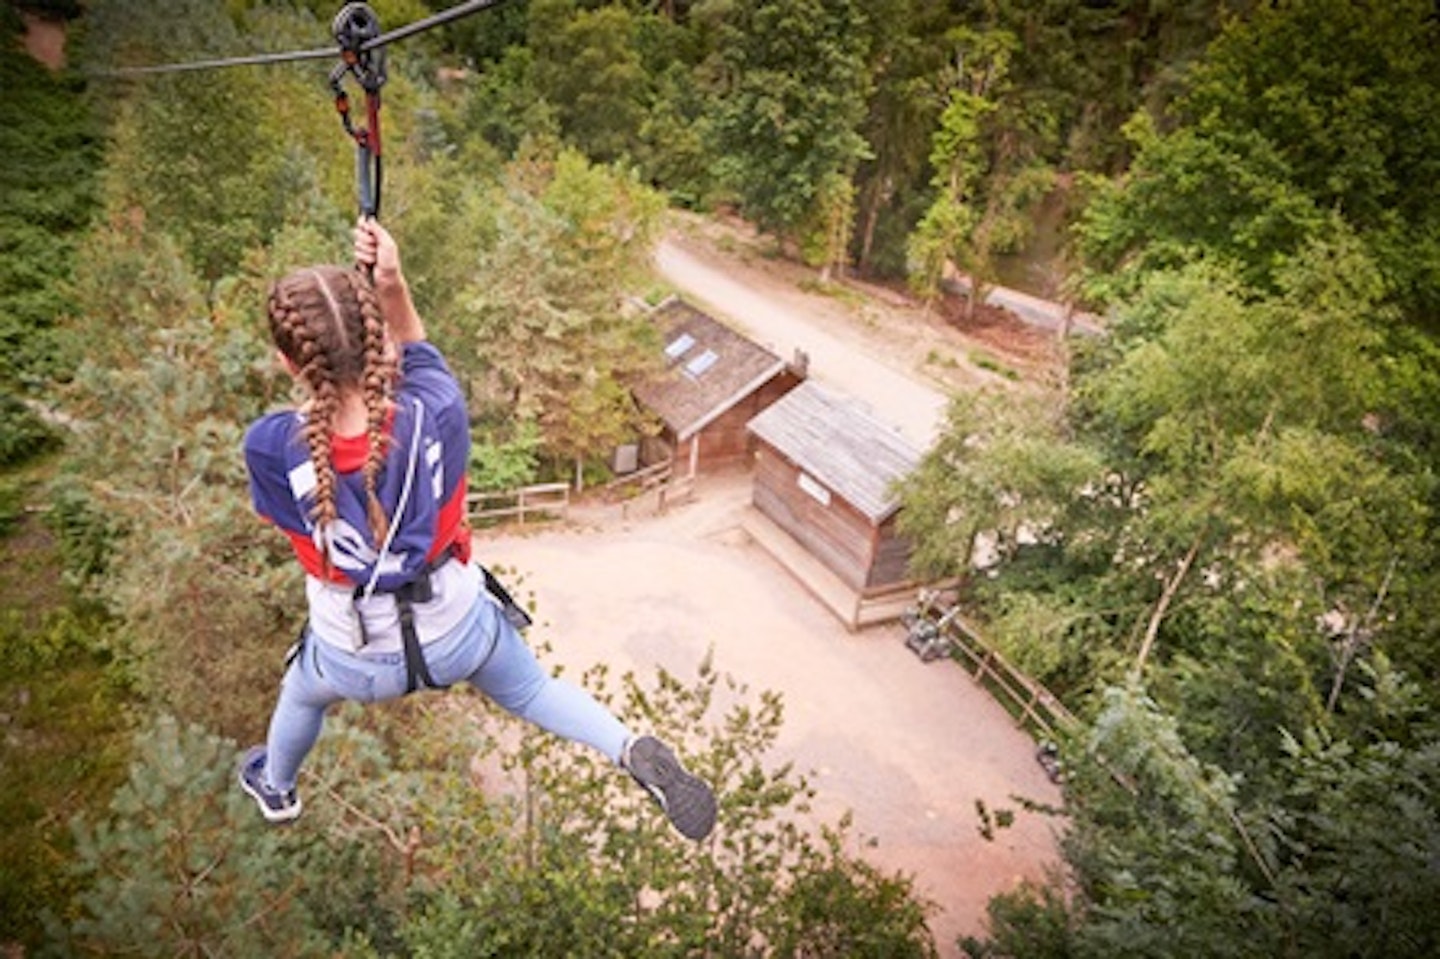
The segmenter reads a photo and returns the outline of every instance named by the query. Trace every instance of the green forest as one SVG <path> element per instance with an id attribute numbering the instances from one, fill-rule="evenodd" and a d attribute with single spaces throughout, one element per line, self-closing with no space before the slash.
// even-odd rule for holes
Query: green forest
<path id="1" fill-rule="evenodd" d="M 606 454 L 640 427 L 628 388 L 654 361 L 653 333 L 624 303 L 664 295 L 646 264 L 672 210 L 741 217 L 824 285 L 851 274 L 938 298 L 948 266 L 967 274 L 977 295 L 1003 281 L 1102 315 L 1104 336 L 1065 338 L 1063 374 L 1027 389 L 956 395 L 942 437 L 899 491 L 917 575 L 958 578 L 966 612 L 1012 661 L 1056 693 L 1080 721 L 1057 743 L 1065 776 L 1056 871 L 990 901 L 987 933 L 957 944 L 969 957 L 1422 957 L 1440 951 L 1440 161 L 1440 12 L 1427 0 L 512 0 L 392 46 L 385 89 L 384 220 L 400 241 L 417 304 L 470 395 L 475 489 L 605 475 Z M 0 12 L 9 50 L 0 67 L 0 521 L 7 562 L 0 594 L 0 953 L 42 956 L 934 956 L 939 949 L 911 880 L 868 866 L 841 821 L 813 836 L 792 823 L 814 794 L 803 771 L 770 762 L 785 703 L 708 665 L 695 676 L 586 674 L 584 684 L 681 746 L 692 768 L 718 786 L 724 830 L 702 847 L 673 838 L 618 776 L 460 692 L 335 715 L 301 788 L 324 799 L 294 829 L 262 830 L 232 778 L 236 754 L 264 728 L 284 652 L 300 626 L 302 579 L 285 546 L 251 515 L 240 446 L 246 423 L 291 396 L 258 317 L 267 284 L 299 263 L 346 260 L 356 206 L 354 156 L 316 63 L 121 77 L 118 68 L 327 46 L 336 3 L 241 0 L 7 0 Z M 28 16 L 64 24 L 67 65 L 47 70 L 21 46 Z M 524 784 L 515 796 L 488 796 L 468 760 L 478 751 Z M 386 29 L 418 21 L 452 3 L 373 0 Z"/>

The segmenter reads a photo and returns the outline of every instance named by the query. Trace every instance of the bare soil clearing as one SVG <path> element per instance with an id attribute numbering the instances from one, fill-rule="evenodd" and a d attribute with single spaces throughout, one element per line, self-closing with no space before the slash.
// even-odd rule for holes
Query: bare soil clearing
<path id="1" fill-rule="evenodd" d="M 573 676 L 596 664 L 648 676 L 659 666 L 687 680 L 705 657 L 754 691 L 776 689 L 785 701 L 785 724 L 773 760 L 793 763 L 817 788 L 814 820 L 832 823 L 848 810 L 854 817 L 855 851 L 880 868 L 913 876 L 919 893 L 940 906 L 931 923 L 942 957 L 958 956 L 957 937 L 983 932 L 987 899 L 1058 864 L 1056 819 L 1024 811 L 1016 797 L 1056 807 L 1061 795 L 1036 762 L 1034 741 L 952 661 L 924 664 L 905 647 L 898 623 L 851 633 L 743 530 L 750 503 L 750 473 L 739 470 L 700 479 L 692 499 L 658 516 L 644 504 L 581 503 L 563 525 L 487 533 L 477 545 L 480 560 L 513 570 L 540 608 L 532 639 L 554 647 L 547 659 Z M 764 255 L 764 244 L 738 224 L 682 218 L 657 255 L 661 274 L 695 284 L 684 293 L 788 358 L 790 342 L 821 345 L 825 356 L 813 356 L 812 375 L 833 378 L 865 399 L 884 404 L 903 431 L 934 430 L 946 396 L 960 389 L 1039 387 L 1055 369 L 1053 338 L 1003 314 L 986 312 L 981 323 L 962 329 L 963 303 L 928 312 L 900 291 L 849 282 L 818 293 L 813 271 Z M 1015 812 L 1014 825 L 983 839 L 977 805 Z M 976 362 L 977 357 L 1012 372 L 1018 380 Z"/>
<path id="2" fill-rule="evenodd" d="M 26 25 L 24 45 L 30 56 L 53 71 L 64 67 L 66 34 L 64 24 L 23 11 L 21 15 Z"/>
<path id="3" fill-rule="evenodd" d="M 661 515 L 624 515 L 619 505 L 581 505 L 564 525 L 488 534 L 477 545 L 480 559 L 512 570 L 541 613 L 530 638 L 554 647 L 546 660 L 573 677 L 596 664 L 646 677 L 659 667 L 692 681 L 702 660 L 711 653 L 716 668 L 751 688 L 782 693 L 786 720 L 773 758 L 807 774 L 817 791 L 813 819 L 834 824 L 847 809 L 854 814 L 854 852 L 887 871 L 913 875 L 919 893 L 940 905 L 931 923 L 942 956 L 958 956 L 957 937 L 982 932 L 986 901 L 1025 878 L 1038 880 L 1057 859 L 1055 819 L 1023 811 L 1015 797 L 1058 806 L 1061 796 L 1035 760 L 1035 745 L 1002 708 L 950 660 L 924 664 L 905 647 L 898 623 L 851 633 L 741 529 L 750 496 L 750 474 L 740 471 L 701 479 L 692 500 Z M 976 805 L 1016 812 L 1015 824 L 984 840 Z"/>

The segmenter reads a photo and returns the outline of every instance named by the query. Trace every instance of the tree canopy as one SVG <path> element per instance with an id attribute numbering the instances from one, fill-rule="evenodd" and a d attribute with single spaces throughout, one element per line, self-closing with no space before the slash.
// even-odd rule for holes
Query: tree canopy
<path id="1" fill-rule="evenodd" d="M 1081 720 L 1062 740 L 1067 838 L 1054 878 L 996 898 L 987 934 L 964 943 L 973 956 L 1428 955 L 1436 951 L 1437 774 L 1440 398 L 1440 22 L 1427 1 L 883 0 L 701 0 L 654 5 L 547 0 L 502 6 L 395 48 L 385 95 L 386 219 L 400 238 L 418 304 L 469 391 L 479 479 L 510 484 L 600 470 L 617 441 L 643 428 L 627 390 L 657 351 L 633 309 L 666 204 L 739 213 L 821 270 L 916 280 L 928 292 L 954 267 L 979 291 L 1043 243 L 1062 247 L 1048 290 L 1105 314 L 1104 336 L 1069 343 L 1068 375 L 1052 390 L 955 396 L 945 431 L 901 491 L 919 573 L 961 577 L 966 610 L 1007 656 L 1055 691 Z M 346 720 L 308 786 L 348 798 L 307 833 L 239 831 L 227 755 L 262 719 L 278 655 L 295 631 L 293 564 L 247 515 L 238 430 L 288 394 L 255 317 L 267 283 L 298 264 L 346 258 L 354 164 L 317 66 L 127 79 L 47 72 L 19 54 L 5 59 L 0 190 L 0 457 L 20 478 L 0 477 L 0 526 L 34 533 L 17 489 L 36 501 L 70 593 L 37 609 L 6 599 L 3 688 L 18 703 L 75 710 L 97 746 L 73 772 L 55 767 L 6 799 L 4 822 L 22 824 L 82 811 L 73 840 L 47 825 L 0 886 L 0 939 L 73 951 L 263 951 L 385 956 L 553 953 L 556 941 L 587 954 L 931 955 L 925 905 L 903 878 L 878 873 L 851 851 L 843 822 L 817 838 L 793 827 L 805 782 L 763 760 L 783 716 L 777 698 L 729 689 L 713 709 L 721 677 L 623 679 L 621 696 L 666 722 L 730 802 L 725 843 L 699 850 L 645 842 L 652 827 L 601 770 L 538 739 L 487 754 L 514 775 L 510 791 L 472 788 L 445 723 L 407 712 L 463 710 L 498 741 L 509 734 L 464 696 Z M 4 30 L 24 28 L 16 10 L 73 17 L 71 55 L 81 69 L 324 45 L 331 4 L 204 0 L 5 4 Z M 448 4 L 376 0 L 387 29 Z M 1073 232 L 1037 235 L 1052 210 L 1069 216 Z M 101 691 L 76 706 L 76 679 Z"/>

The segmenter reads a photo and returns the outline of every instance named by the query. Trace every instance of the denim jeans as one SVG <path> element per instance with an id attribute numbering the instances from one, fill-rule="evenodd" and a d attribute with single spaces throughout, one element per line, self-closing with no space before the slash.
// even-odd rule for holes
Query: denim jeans
<path id="1" fill-rule="evenodd" d="M 434 682 L 446 686 L 467 680 L 507 711 L 557 735 L 590 746 L 618 763 L 630 730 L 582 688 L 547 674 L 515 628 L 501 614 L 498 605 L 482 593 L 470 613 L 447 635 L 422 647 Z M 299 767 L 319 736 L 327 707 L 344 699 L 373 703 L 405 695 L 407 678 L 403 652 L 366 656 L 342 650 L 309 634 L 286 672 L 268 731 L 266 777 L 270 786 L 283 791 L 294 787 Z"/>

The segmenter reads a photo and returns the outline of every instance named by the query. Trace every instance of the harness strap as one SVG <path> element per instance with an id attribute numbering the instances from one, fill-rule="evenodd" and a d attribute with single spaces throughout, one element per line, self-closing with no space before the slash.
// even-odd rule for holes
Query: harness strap
<path id="1" fill-rule="evenodd" d="M 375 589 L 375 593 L 388 593 L 394 596 L 400 625 L 402 645 L 407 673 L 407 694 L 421 688 L 444 689 L 449 687 L 436 682 L 429 670 L 415 624 L 414 603 L 430 602 L 433 597 L 431 573 L 455 556 L 453 545 L 423 569 L 416 579 L 392 589 Z M 531 618 L 490 571 L 481 565 L 485 589 L 499 602 L 503 616 L 516 630 L 523 630 L 532 624 Z M 356 601 L 368 595 L 365 587 L 357 586 L 353 595 Z M 364 619 L 360 616 L 363 643 Z"/>
<path id="2" fill-rule="evenodd" d="M 446 688 L 435 681 L 428 668 L 415 626 L 411 588 L 424 582 L 426 596 L 421 601 L 430 597 L 430 583 L 428 574 L 420 581 L 408 584 L 395 593 L 400 623 L 402 642 L 407 673 L 407 695 L 420 687 L 436 689 Z"/>
<path id="3" fill-rule="evenodd" d="M 486 591 L 492 595 L 500 604 L 502 613 L 514 628 L 519 631 L 523 631 L 532 624 L 532 619 L 524 609 L 518 605 L 506 588 L 501 583 L 487 568 L 481 566 Z"/>
<path id="4" fill-rule="evenodd" d="M 416 627 L 413 604 L 428 602 L 434 598 L 431 573 L 455 557 L 455 547 L 452 545 L 424 567 L 415 579 L 392 589 L 368 589 L 364 586 L 356 586 L 352 600 L 357 601 L 373 593 L 390 594 L 394 596 L 400 625 L 402 645 L 407 672 L 407 695 L 419 688 L 443 689 L 448 687 L 437 683 L 428 669 Z M 359 615 L 363 643 L 369 641 L 364 635 L 364 616 Z"/>

